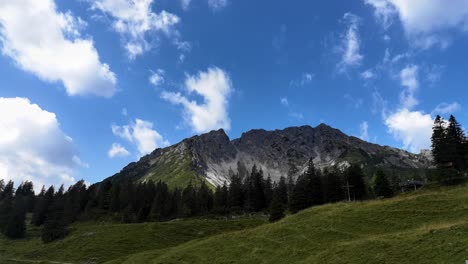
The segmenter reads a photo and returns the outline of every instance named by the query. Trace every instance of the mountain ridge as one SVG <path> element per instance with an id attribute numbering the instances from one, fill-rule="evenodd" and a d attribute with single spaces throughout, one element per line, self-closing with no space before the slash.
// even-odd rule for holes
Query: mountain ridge
<path id="1" fill-rule="evenodd" d="M 218 186 L 229 182 L 230 176 L 234 173 L 238 173 L 244 176 L 254 164 L 264 171 L 265 177 L 269 176 L 274 180 L 278 180 L 282 176 L 286 176 L 295 170 L 297 175 L 303 170 L 308 159 L 312 158 L 316 166 L 321 169 L 332 166 L 346 166 L 352 163 L 359 163 L 368 168 L 384 167 L 411 170 L 425 169 L 431 166 L 430 160 L 423 155 L 411 153 L 397 148 L 370 143 L 353 136 L 348 136 L 340 130 L 322 123 L 315 127 L 307 125 L 272 130 L 258 129 L 252 129 L 241 134 L 240 138 L 230 139 L 223 128 L 184 139 L 178 143 L 165 148 L 159 148 L 139 160 L 126 166 L 118 173 L 110 177 L 111 180 L 129 179 L 142 181 L 151 180 L 162 180 L 175 187 L 182 187 L 189 184 L 208 183 L 213 186 Z"/>

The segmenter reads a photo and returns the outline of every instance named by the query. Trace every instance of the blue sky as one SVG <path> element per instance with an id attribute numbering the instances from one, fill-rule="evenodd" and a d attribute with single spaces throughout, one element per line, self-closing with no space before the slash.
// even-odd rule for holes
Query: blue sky
<path id="1" fill-rule="evenodd" d="M 435 114 L 447 116 L 453 113 L 463 125 L 468 121 L 464 110 L 467 78 L 468 5 L 466 1 L 420 0 L 305 1 L 189 0 L 99 0 L 93 1 L 20 0 L 16 1 L 0 1 L 0 39 L 2 51 L 0 58 L 0 139 L 0 178 L 35 181 L 36 185 L 69 183 L 82 178 L 89 182 L 96 182 L 120 170 L 123 166 L 156 148 L 176 143 L 187 137 L 223 127 L 232 139 L 253 128 L 275 129 L 301 125 L 315 126 L 323 122 L 350 134 L 375 143 L 403 148 L 416 153 L 430 146 L 430 128 Z"/>

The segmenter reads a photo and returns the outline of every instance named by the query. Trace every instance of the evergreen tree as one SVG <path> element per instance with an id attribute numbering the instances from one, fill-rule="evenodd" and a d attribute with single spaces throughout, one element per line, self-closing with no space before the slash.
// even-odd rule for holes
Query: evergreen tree
<path id="1" fill-rule="evenodd" d="M 321 178 L 319 174 L 315 169 L 312 159 L 309 159 L 307 167 L 307 170 L 304 176 L 306 177 L 306 192 L 308 197 L 307 206 L 311 206 L 323 204 L 323 191 Z"/>
<path id="2" fill-rule="evenodd" d="M 351 199 L 356 200 L 362 200 L 366 198 L 367 198 L 367 189 L 362 170 L 359 165 L 355 164 L 349 167 L 346 172 L 346 178 L 350 186 L 350 191 Z"/>
<path id="3" fill-rule="evenodd" d="M 233 175 L 231 179 L 231 183 L 229 187 L 228 203 L 230 210 L 235 211 L 239 211 L 244 205 L 244 193 L 241 176 L 237 175 Z"/>
<path id="4" fill-rule="evenodd" d="M 269 177 L 265 180 L 263 185 L 264 189 L 263 191 L 265 200 L 264 205 L 267 208 L 271 207 L 270 206 L 273 194 L 273 188 L 272 181 L 270 176 L 267 176 Z"/>
<path id="5" fill-rule="evenodd" d="M 288 185 L 287 187 L 286 179 L 282 176 L 281 176 L 277 186 L 276 189 L 276 190 L 278 193 L 281 202 L 285 207 L 288 203 Z"/>
<path id="6" fill-rule="evenodd" d="M 388 180 L 383 171 L 379 169 L 376 174 L 376 175 L 373 188 L 375 196 L 377 197 L 381 197 L 388 198 L 393 196 L 393 191 Z"/>
<path id="7" fill-rule="evenodd" d="M 41 234 L 41 238 L 44 243 L 48 243 L 63 238 L 68 234 L 68 230 L 66 229 L 66 225 L 64 217 L 64 210 L 65 202 L 63 194 L 59 190 L 53 202 L 50 206 L 47 211 L 45 222 Z"/>
<path id="8" fill-rule="evenodd" d="M 273 222 L 277 221 L 281 219 L 285 216 L 284 212 L 285 210 L 285 206 L 282 200 L 282 195 L 279 190 L 278 188 L 275 188 L 273 192 L 272 199 L 270 207 L 270 213 L 269 222 Z"/>
<path id="9" fill-rule="evenodd" d="M 11 218 L 13 210 L 13 203 L 14 199 L 13 194 L 13 183 L 11 180 L 5 187 L 3 194 L 3 198 L 0 202 L 0 232 L 4 233 L 5 235 L 6 230 Z"/>
<path id="10" fill-rule="evenodd" d="M 151 220 L 156 221 L 163 221 L 167 216 L 168 218 L 170 209 L 166 210 L 164 209 L 168 208 L 166 204 L 170 202 L 169 200 L 170 196 L 168 188 L 166 184 L 159 181 L 156 185 L 156 190 L 154 199 L 151 208 L 150 216 Z"/>
<path id="11" fill-rule="evenodd" d="M 339 171 L 336 169 L 327 169 L 329 170 L 325 170 L 324 175 L 325 182 L 324 187 L 325 191 L 324 189 L 326 200 L 326 202 L 334 203 L 335 202 L 341 201 L 344 199 L 343 184 L 340 178 Z"/>
<path id="12" fill-rule="evenodd" d="M 182 195 L 182 213 L 184 217 L 189 217 L 194 216 L 198 214 L 197 201 L 196 193 L 192 185 L 189 185 L 183 190 Z"/>
<path id="13" fill-rule="evenodd" d="M 26 216 L 26 208 L 24 202 L 24 197 L 19 196 L 14 199 L 14 202 L 10 212 L 8 214 L 8 219 L 3 233 L 9 238 L 13 239 L 24 238 L 26 231 L 26 222 L 25 224 Z"/>
<path id="14" fill-rule="evenodd" d="M 214 205 L 213 207 L 215 212 L 218 213 L 223 214 L 227 213 L 227 210 L 229 201 L 229 197 L 228 188 L 225 182 L 222 187 L 220 186 L 217 187 L 214 196 Z"/>
<path id="15" fill-rule="evenodd" d="M 295 185 L 294 186 L 290 196 L 289 205 L 289 210 L 294 214 L 308 207 L 309 205 L 309 201 L 306 187 L 308 183 L 307 178 L 303 175 L 301 175 L 297 180 Z"/>
<path id="16" fill-rule="evenodd" d="M 452 114 L 449 119 L 449 123 L 448 125 L 446 134 L 447 156 L 448 161 L 452 163 L 452 167 L 460 171 L 464 170 L 464 160 L 465 156 L 463 146 L 465 142 L 465 138 L 464 133 L 460 125 Z"/>
<path id="17" fill-rule="evenodd" d="M 31 223 L 36 226 L 40 226 L 40 225 L 44 224 L 46 217 L 47 212 L 52 203 L 54 199 L 54 195 L 55 191 L 53 186 L 50 186 L 43 196 L 39 198 L 35 205 L 34 209 Z"/>
<path id="18" fill-rule="evenodd" d="M 442 118 L 438 115 L 437 115 L 434 121 L 433 130 L 431 139 L 432 143 L 432 154 L 434 161 L 435 165 L 439 167 L 443 165 L 446 161 L 447 157 L 446 156 L 446 145 L 445 147 L 446 142 L 445 137 L 446 139 L 446 135 L 444 127 L 444 122 Z"/>
<path id="19" fill-rule="evenodd" d="M 213 194 L 212 192 L 204 182 L 203 181 L 198 190 L 197 196 L 198 206 L 198 214 L 204 215 L 209 213 L 211 210 L 213 206 Z"/>

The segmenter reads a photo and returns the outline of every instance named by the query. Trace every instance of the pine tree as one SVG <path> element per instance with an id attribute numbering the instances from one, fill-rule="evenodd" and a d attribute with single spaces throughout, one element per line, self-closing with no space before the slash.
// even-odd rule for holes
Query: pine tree
<path id="1" fill-rule="evenodd" d="M 312 159 L 309 159 L 307 167 L 307 170 L 305 174 L 306 179 L 306 190 L 308 198 L 307 206 L 310 206 L 323 204 L 323 191 L 321 178 L 317 171 L 315 169 Z"/>
<path id="2" fill-rule="evenodd" d="M 264 181 L 263 188 L 264 186 L 263 194 L 264 192 L 265 201 L 264 206 L 267 208 L 271 207 L 270 206 L 273 194 L 273 190 L 272 181 L 270 176 L 268 176 L 268 178 Z"/>
<path id="3" fill-rule="evenodd" d="M 324 175 L 325 183 L 324 185 L 326 201 L 332 203 L 336 202 L 341 201 L 344 199 L 343 184 L 340 178 L 340 177 L 339 173 L 337 169 L 328 169 L 330 170 L 325 170 Z"/>
<path id="4" fill-rule="evenodd" d="M 26 231 L 26 225 L 25 221 L 26 219 L 26 209 L 24 201 L 24 197 L 20 196 L 15 197 L 13 205 L 10 212 L 8 214 L 8 219 L 3 233 L 9 238 L 13 239 L 24 238 Z"/>
<path id="5" fill-rule="evenodd" d="M 244 201 L 245 199 L 243 186 L 241 177 L 238 175 L 233 175 L 231 179 L 231 183 L 229 187 L 228 202 L 228 203 L 230 210 L 235 212 L 241 210 L 244 206 Z"/>
<path id="6" fill-rule="evenodd" d="M 213 208 L 215 213 L 223 214 L 227 213 L 228 201 L 228 188 L 225 182 L 222 187 L 220 186 L 217 187 L 214 196 L 214 204 Z"/>
<path id="7" fill-rule="evenodd" d="M 40 226 L 40 225 L 44 224 L 46 217 L 47 212 L 52 203 L 53 203 L 55 190 L 53 186 L 50 186 L 49 188 L 44 194 L 36 203 L 34 209 L 31 223 L 36 226 Z"/>
<path id="8" fill-rule="evenodd" d="M 392 197 L 394 193 L 387 178 L 382 170 L 379 169 L 376 174 L 376 175 L 373 188 L 374 192 L 374 194 L 378 197 L 382 197 L 387 198 Z"/>
<path id="9" fill-rule="evenodd" d="M 367 187 L 364 179 L 364 175 L 359 165 L 355 164 L 349 167 L 346 172 L 346 177 L 351 189 L 350 188 L 351 195 L 351 199 L 356 200 L 362 200 L 366 198 L 367 198 Z"/>
<path id="10" fill-rule="evenodd" d="M 45 222 L 41 234 L 41 238 L 44 243 L 48 243 L 56 240 L 64 238 L 68 233 L 64 217 L 64 210 L 65 202 L 63 194 L 62 195 L 60 191 L 55 195 L 53 203 L 50 206 L 47 211 Z"/>
<path id="11" fill-rule="evenodd" d="M 284 212 L 285 210 L 285 206 L 282 200 L 281 194 L 278 188 L 275 188 L 273 192 L 271 204 L 269 210 L 270 208 L 270 213 L 269 222 L 273 222 L 277 221 L 281 219 L 285 216 Z"/>
<path id="12" fill-rule="evenodd" d="M 431 139 L 432 143 L 432 154 L 434 161 L 435 165 L 439 167 L 443 165 L 446 161 L 446 145 L 445 147 L 446 142 L 445 138 L 446 138 L 445 134 L 444 123 L 443 119 L 438 115 L 437 115 L 434 121 L 433 130 Z"/>
<path id="13" fill-rule="evenodd" d="M 204 182 L 200 185 L 197 195 L 198 205 L 198 212 L 200 215 L 204 215 L 210 212 L 213 206 L 213 194 L 212 192 Z"/>
<path id="14" fill-rule="evenodd" d="M 449 119 L 449 123 L 447 129 L 446 135 L 447 147 L 447 157 L 450 163 L 451 161 L 454 168 L 460 171 L 464 169 L 464 151 L 463 147 L 465 139 L 464 133 L 460 125 L 452 114 Z"/>
<path id="15" fill-rule="evenodd" d="M 289 210 L 294 214 L 308 207 L 309 205 L 308 196 L 306 186 L 308 184 L 307 179 L 304 175 L 301 175 L 297 180 L 295 185 L 294 186 L 290 196 L 289 205 Z"/>
<path id="16" fill-rule="evenodd" d="M 5 186 L 3 194 L 3 198 L 0 202 L 0 232 L 4 233 L 5 235 L 6 230 L 11 218 L 13 210 L 13 204 L 14 200 L 13 193 L 13 182 L 11 181 Z"/>
<path id="17" fill-rule="evenodd" d="M 288 187 L 286 181 L 286 179 L 282 176 L 281 176 L 277 186 L 276 189 L 278 193 L 281 202 L 285 207 L 288 203 Z"/>

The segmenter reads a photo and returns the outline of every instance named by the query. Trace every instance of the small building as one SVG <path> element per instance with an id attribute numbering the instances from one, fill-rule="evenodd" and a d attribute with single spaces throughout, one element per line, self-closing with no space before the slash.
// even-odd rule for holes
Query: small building
<path id="1" fill-rule="evenodd" d="M 426 184 L 422 181 L 416 180 L 407 180 L 406 182 L 402 183 L 399 185 L 402 191 L 402 192 L 413 191 L 423 187 Z"/>

